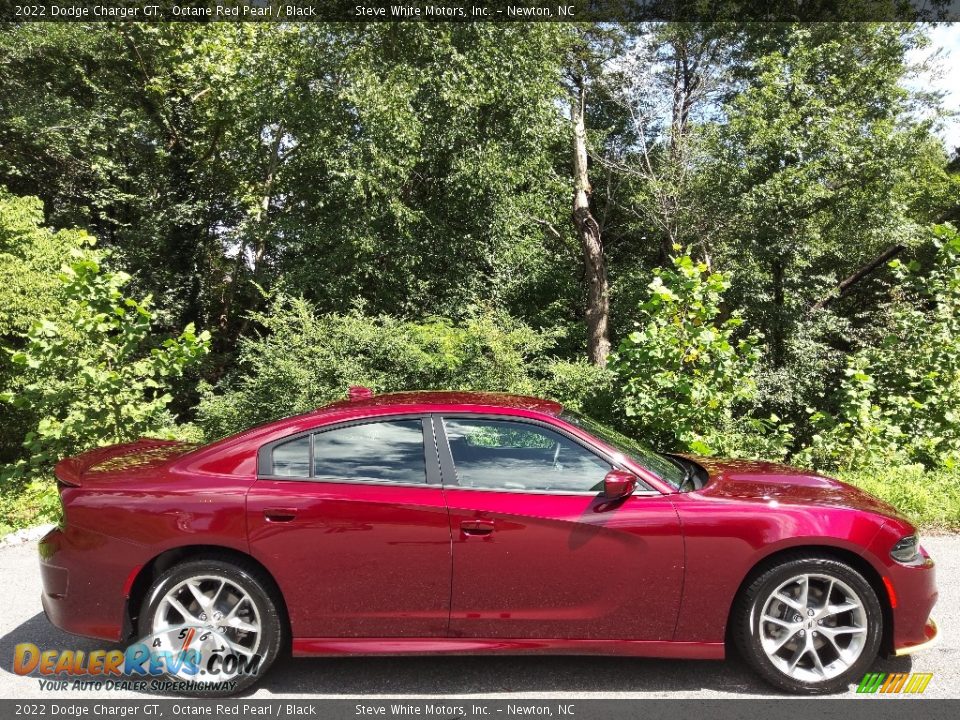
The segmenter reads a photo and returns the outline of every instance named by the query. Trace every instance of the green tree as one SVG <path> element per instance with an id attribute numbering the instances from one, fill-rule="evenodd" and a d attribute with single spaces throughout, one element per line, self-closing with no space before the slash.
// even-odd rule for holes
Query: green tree
<path id="1" fill-rule="evenodd" d="M 910 24 L 833 23 L 780 26 L 773 32 L 762 29 L 762 41 L 744 45 L 761 51 L 740 59 L 743 88 L 723 103 L 723 119 L 708 129 L 710 159 L 698 179 L 698 194 L 707 212 L 717 219 L 712 236 L 715 265 L 732 271 L 733 285 L 727 299 L 765 336 L 770 349 L 760 381 L 770 407 L 796 420 L 842 369 L 844 352 L 856 338 L 859 314 L 870 311 L 873 296 L 861 293 L 870 283 L 846 287 L 844 301 L 834 301 L 840 282 L 887 250 L 915 246 L 938 203 L 949 189 L 943 150 L 931 132 L 933 119 L 919 120 L 930 99 L 906 89 L 910 52 L 926 43 L 922 28 Z"/>
<path id="2" fill-rule="evenodd" d="M 757 399 L 755 376 L 760 355 L 759 338 L 752 334 L 736 338 L 743 321 L 737 314 L 723 318 L 721 308 L 722 296 L 731 283 L 722 273 L 710 272 L 706 264 L 692 260 L 688 253 L 678 253 L 671 268 L 655 270 L 647 299 L 637 309 L 636 329 L 623 339 L 611 363 L 622 386 L 623 408 L 628 421 L 642 437 L 667 450 L 688 450 L 708 455 L 719 451 L 783 455 L 784 429 L 772 435 L 769 442 L 757 444 L 756 439 L 744 442 L 749 435 L 767 436 L 777 418 L 766 421 L 745 415 Z"/>
<path id="3" fill-rule="evenodd" d="M 63 302 L 56 274 L 72 250 L 93 245 L 93 238 L 81 230 L 63 230 L 55 232 L 44 227 L 42 202 L 36 197 L 16 197 L 0 185 L 0 336 L 9 340 L 14 334 L 25 332 L 34 321 L 52 312 Z"/>
<path id="4" fill-rule="evenodd" d="M 92 244 L 94 240 L 84 232 L 76 230 L 53 231 L 43 227 L 43 204 L 38 198 L 14 196 L 0 185 L 0 342 L 16 346 L 22 343 L 21 335 L 27 332 L 33 323 L 48 315 L 57 315 L 65 302 L 57 274 L 72 250 L 84 248 Z M 32 407 L 0 406 L 0 464 L 10 462 L 20 454 L 20 444 L 26 427 L 35 422 L 36 417 Z M 6 355 L 0 354 L 0 388 L 17 386 L 23 379 Z"/>
<path id="5" fill-rule="evenodd" d="M 191 324 L 178 337 L 156 342 L 151 334 L 151 316 L 148 299 L 139 302 L 123 295 L 122 288 L 130 280 L 127 274 L 102 270 L 97 258 L 75 251 L 74 261 L 61 274 L 65 304 L 62 313 L 35 322 L 27 334 L 24 348 L 9 351 L 13 365 L 21 370 L 25 380 L 0 396 L 4 402 L 33 408 L 39 420 L 22 440 L 28 458 L 8 468 L 5 475 L 26 476 L 47 471 L 62 457 L 100 445 L 128 441 L 173 424 L 166 408 L 171 401 L 170 382 L 207 353 L 209 333 L 197 334 Z"/>
<path id="6" fill-rule="evenodd" d="M 922 463 L 928 467 L 944 466 L 955 467 L 960 463 L 960 267 L 960 235 L 952 225 L 934 226 L 931 243 L 934 255 L 928 269 L 916 261 L 905 263 L 897 259 L 891 263 L 897 281 L 885 306 L 883 327 L 867 345 L 850 355 L 836 395 L 836 411 L 815 411 L 812 418 L 817 431 L 809 448 L 800 457 L 828 467 L 852 468 L 868 465 Z"/>
<path id="7" fill-rule="evenodd" d="M 303 412 L 344 397 L 348 385 L 367 385 L 377 392 L 419 389 L 502 391 L 552 396 L 578 408 L 594 408 L 603 400 L 596 397 L 608 380 L 604 372 L 582 361 L 573 363 L 552 358 L 548 354 L 556 339 L 555 333 L 539 332 L 499 311 L 480 307 L 471 308 L 463 320 L 455 323 L 443 317 L 409 321 L 386 315 L 370 315 L 357 307 L 346 313 L 321 313 L 305 299 L 277 296 L 266 311 L 256 313 L 252 319 L 261 330 L 256 336 L 242 339 L 237 369 L 214 387 L 207 387 L 200 404 L 197 421 L 212 438 L 293 413 Z"/>
<path id="8" fill-rule="evenodd" d="M 567 148 L 558 106 L 564 33 L 559 25 L 226 24 L 174 25 L 18 26 L 0 36 L 0 179 L 17 192 L 42 196 L 51 223 L 89 228 L 133 276 L 136 290 L 154 295 L 168 329 L 189 321 L 218 328 L 219 351 L 232 352 L 230 339 L 248 330 L 247 312 L 261 301 L 256 286 L 271 288 L 279 280 L 326 311 L 341 311 L 360 298 L 374 311 L 421 317 L 478 302 L 498 302 L 542 325 L 568 319 L 577 305 L 578 282 L 569 233 L 559 238 L 549 231 L 567 221 L 568 182 L 553 169 L 558 147 Z"/>

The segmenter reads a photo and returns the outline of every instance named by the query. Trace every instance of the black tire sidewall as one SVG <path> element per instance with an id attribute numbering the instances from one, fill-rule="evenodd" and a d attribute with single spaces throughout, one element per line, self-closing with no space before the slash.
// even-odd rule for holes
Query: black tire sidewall
<path id="1" fill-rule="evenodd" d="M 143 602 L 138 619 L 138 635 L 142 638 L 152 634 L 152 618 L 166 592 L 174 586 L 192 577 L 203 575 L 222 575 L 238 585 L 249 594 L 256 606 L 260 616 L 262 636 L 258 650 L 261 660 L 257 675 L 238 675 L 232 678 L 236 683 L 232 689 L 204 689 L 200 687 L 179 692 L 179 694 L 203 697 L 215 697 L 235 694 L 256 683 L 265 675 L 277 657 L 284 640 L 284 626 L 278 610 L 278 602 L 270 586 L 256 569 L 226 561 L 201 559 L 181 563 L 162 573 L 151 586 Z M 178 681 L 183 679 L 167 675 L 170 680 Z"/>
<path id="2" fill-rule="evenodd" d="M 739 606 L 737 622 L 737 644 L 742 656 L 769 684 L 795 694 L 825 694 L 846 690 L 852 682 L 858 682 L 877 657 L 883 633 L 883 613 L 875 590 L 859 572 L 837 560 L 825 558 L 796 558 L 776 565 L 762 573 L 749 585 Z M 765 603 L 774 589 L 791 578 L 802 574 L 821 574 L 834 577 L 847 585 L 859 595 L 867 616 L 868 632 L 867 641 L 857 661 L 839 676 L 818 683 L 807 683 L 787 676 L 770 661 L 762 647 L 760 639 L 760 617 Z"/>

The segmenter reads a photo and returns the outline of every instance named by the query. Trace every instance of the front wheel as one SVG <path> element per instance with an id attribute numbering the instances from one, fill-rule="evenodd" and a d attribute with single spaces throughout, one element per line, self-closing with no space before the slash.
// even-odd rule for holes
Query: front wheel
<path id="1" fill-rule="evenodd" d="M 878 654 L 883 630 L 883 616 L 876 593 L 860 573 L 839 561 L 826 558 L 795 557 L 775 566 L 762 573 L 747 587 L 738 604 L 735 620 L 735 637 L 739 650 L 748 663 L 769 683 L 780 689 L 795 693 L 819 694 L 839 691 L 860 680 Z"/>
<path id="2" fill-rule="evenodd" d="M 154 655 L 166 654 L 163 667 L 175 693 L 196 696 L 220 696 L 233 694 L 256 683 L 276 659 L 283 640 L 283 627 L 272 585 L 254 566 L 226 560 L 199 559 L 174 566 L 157 578 L 147 595 L 139 617 L 139 633 Z"/>

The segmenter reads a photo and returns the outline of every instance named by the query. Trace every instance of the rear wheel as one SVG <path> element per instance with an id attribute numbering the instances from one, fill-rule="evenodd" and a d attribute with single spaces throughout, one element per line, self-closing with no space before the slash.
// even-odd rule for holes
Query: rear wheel
<path id="1" fill-rule="evenodd" d="M 181 683 L 175 688 L 178 693 L 202 696 L 219 696 L 232 694 L 256 683 L 275 661 L 283 640 L 283 626 L 271 585 L 253 565 L 217 560 L 194 560 L 172 567 L 156 580 L 148 593 L 139 617 L 139 633 L 155 653 L 170 653 L 170 661 L 164 663 L 168 679 Z"/>
<path id="2" fill-rule="evenodd" d="M 835 692 L 847 688 L 851 682 L 859 681 L 877 656 L 883 629 L 882 611 L 874 590 L 861 574 L 839 561 L 826 558 L 795 557 L 770 568 L 752 581 L 741 596 L 736 613 L 735 637 L 739 650 L 748 663 L 770 684 L 793 693 L 816 694 Z"/>

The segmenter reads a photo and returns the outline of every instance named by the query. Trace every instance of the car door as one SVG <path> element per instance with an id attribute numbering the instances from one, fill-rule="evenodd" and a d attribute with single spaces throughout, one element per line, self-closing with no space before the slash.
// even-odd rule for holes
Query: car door
<path id="1" fill-rule="evenodd" d="M 426 637 L 446 635 L 449 613 L 451 555 L 449 521 L 439 479 L 436 448 L 430 421 L 420 417 L 393 416 L 346 423 L 287 438 L 261 448 L 258 459 L 258 477 L 248 494 L 247 512 L 251 553 L 272 570 L 286 601 L 294 638 L 368 637 Z"/>
<path id="2" fill-rule="evenodd" d="M 595 448 L 586 446 L 572 433 L 548 423 L 506 416 L 444 415 L 435 419 L 453 542 L 453 567 L 450 632 L 453 637 L 494 638 L 621 639 L 661 641 L 672 639 L 679 607 L 683 567 L 683 545 L 678 516 L 670 498 L 642 485 L 628 498 L 612 502 L 602 494 L 604 475 L 618 463 Z"/>

